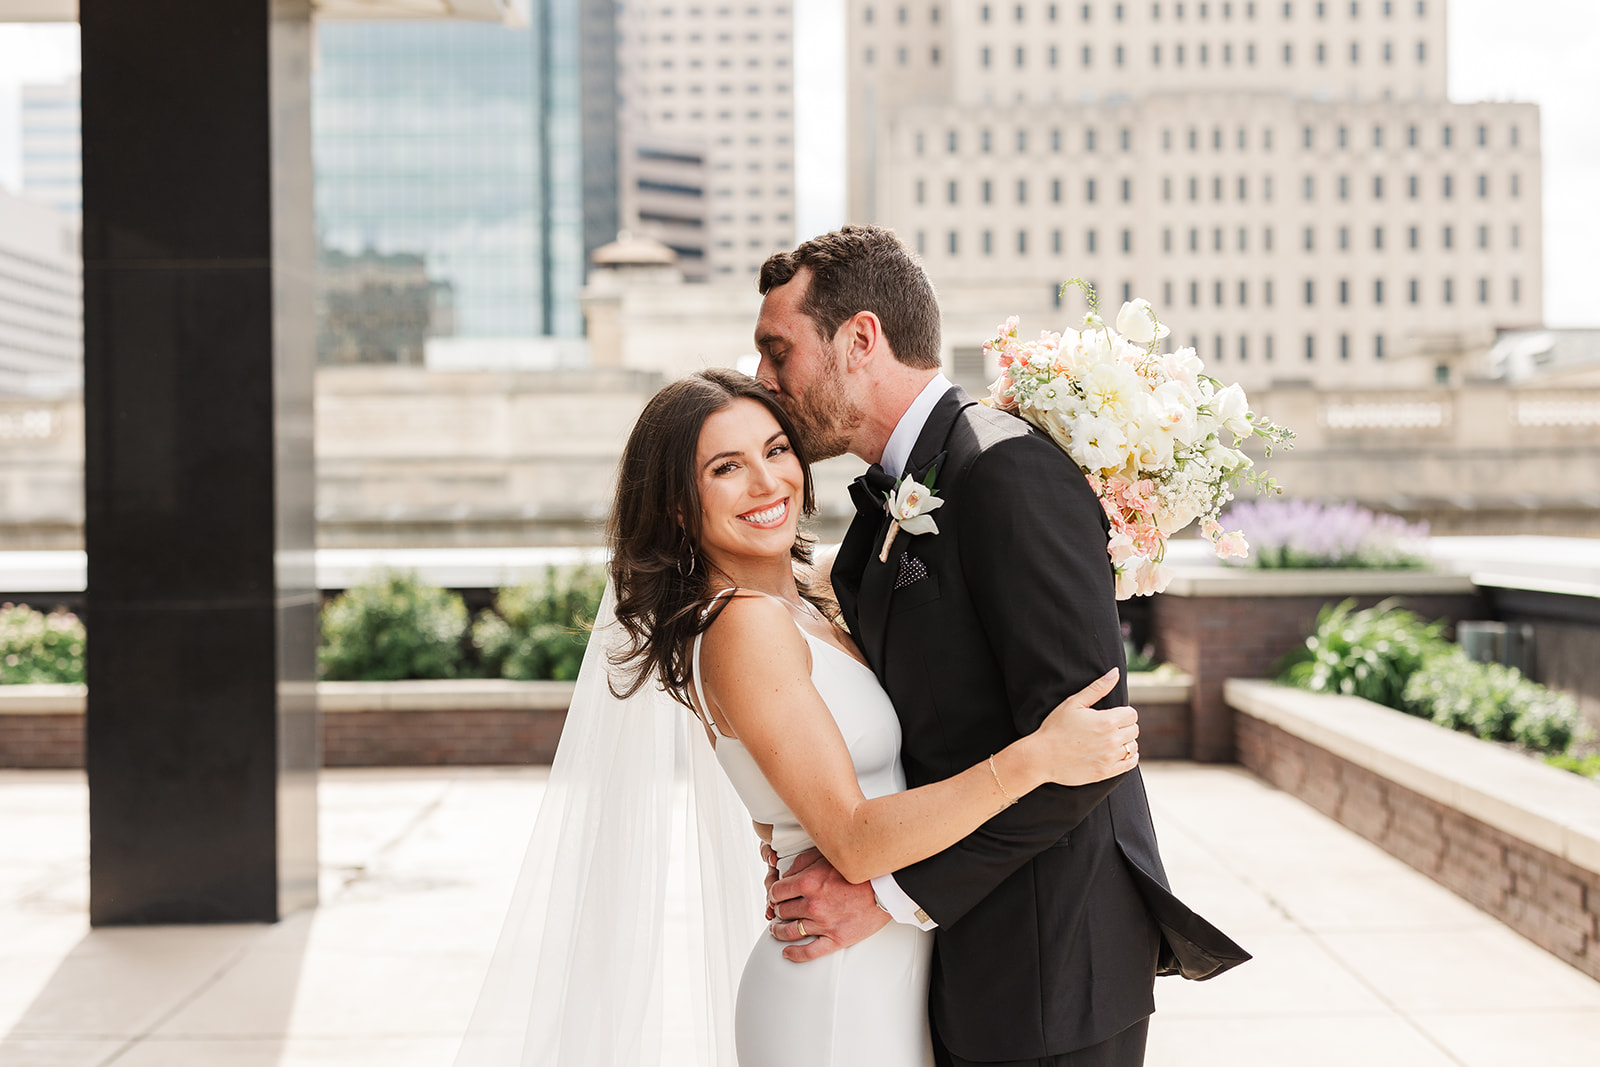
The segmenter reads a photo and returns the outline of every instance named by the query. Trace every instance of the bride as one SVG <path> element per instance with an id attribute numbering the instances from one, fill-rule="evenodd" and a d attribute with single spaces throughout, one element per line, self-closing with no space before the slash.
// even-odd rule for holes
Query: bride
<path id="1" fill-rule="evenodd" d="M 940 852 L 1041 784 L 1082 785 L 1123 773 L 1138 763 L 1134 709 L 1094 709 L 1117 680 L 1115 670 L 1059 705 L 1036 732 L 939 782 L 907 791 L 898 760 L 900 733 L 894 709 L 850 637 L 833 622 L 829 602 L 806 586 L 811 546 L 797 524 L 813 508 L 810 472 L 787 414 L 758 382 L 734 371 L 708 370 L 669 384 L 647 404 L 626 444 L 609 529 L 611 586 L 579 681 L 519 890 L 458 1065 L 660 1063 L 660 1035 L 696 1030 L 699 1040 L 684 1062 L 729 1064 L 730 962 L 746 951 L 731 1027 L 740 1067 L 926 1067 L 932 1063 L 926 999 L 932 934 L 899 923 L 811 963 L 789 962 L 782 943 L 763 932 L 747 943 L 760 904 L 739 915 L 759 877 L 734 854 L 756 850 L 746 822 L 741 843 L 725 794 L 729 782 L 783 869 L 815 847 L 851 882 L 863 882 Z M 677 953 L 696 966 L 702 1010 L 665 1007 L 686 994 L 665 972 L 662 862 L 640 860 L 665 838 L 672 751 L 630 755 L 639 734 L 661 733 L 665 693 L 691 728 L 689 754 L 712 752 L 725 781 L 692 774 L 700 879 L 688 878 L 708 906 L 697 936 Z"/>

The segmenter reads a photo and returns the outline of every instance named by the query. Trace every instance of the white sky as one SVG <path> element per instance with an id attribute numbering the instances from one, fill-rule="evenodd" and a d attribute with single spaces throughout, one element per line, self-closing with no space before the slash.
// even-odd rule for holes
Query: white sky
<path id="1" fill-rule="evenodd" d="M 1544 154 L 1545 308 L 1548 325 L 1600 327 L 1600 57 L 1600 1 L 1580 0 L 1449 0 L 1449 90 L 1453 100 L 1529 100 L 1540 103 Z M 797 225 L 802 237 L 825 231 L 844 221 L 843 129 L 845 112 L 843 43 L 844 0 L 804 0 L 796 8 Z M 79 69 L 76 26 L 44 25 L 0 25 L 0 185 L 15 192 L 20 187 L 19 87 L 23 82 L 60 80 Z"/>

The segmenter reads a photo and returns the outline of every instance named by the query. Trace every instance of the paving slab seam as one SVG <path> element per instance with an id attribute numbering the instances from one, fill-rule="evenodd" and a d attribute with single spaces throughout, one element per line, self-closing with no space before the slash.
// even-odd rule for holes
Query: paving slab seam
<path id="1" fill-rule="evenodd" d="M 143 1032 L 128 1038 L 123 1045 L 110 1053 L 108 1057 L 100 1062 L 96 1067 L 110 1067 L 150 1038 L 163 1026 L 174 1018 L 222 980 L 232 970 L 241 963 L 250 950 L 251 945 L 241 945 L 207 978 L 198 983 L 194 989 L 148 1025 Z"/>
<path id="2" fill-rule="evenodd" d="M 1174 818 L 1169 810 L 1162 815 L 1162 820 L 1174 823 L 1187 834 L 1195 844 L 1220 866 L 1257 894 L 1303 934 L 1316 946 L 1424 1041 L 1453 1063 L 1463 1067 L 1471 1066 L 1454 1054 L 1441 1042 L 1328 944 L 1319 933 L 1297 917 L 1252 877 L 1227 861 L 1226 854 L 1213 848 L 1208 838 L 1198 834 L 1182 818 Z M 1259 784 L 1302 805 L 1344 832 L 1351 832 L 1297 798 L 1278 789 L 1270 783 L 1251 775 Z M 1374 1018 L 1378 1016 L 1364 1015 L 1360 1018 Z"/>

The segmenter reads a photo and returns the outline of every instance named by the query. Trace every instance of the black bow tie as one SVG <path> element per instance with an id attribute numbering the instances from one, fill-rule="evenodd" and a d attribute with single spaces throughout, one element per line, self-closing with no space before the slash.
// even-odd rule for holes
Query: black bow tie
<path id="1" fill-rule="evenodd" d="M 876 518 L 885 514 L 886 494 L 893 494 L 897 480 L 890 475 L 878 464 L 873 464 L 866 473 L 856 479 L 851 486 L 851 495 L 859 514 L 869 518 Z"/>

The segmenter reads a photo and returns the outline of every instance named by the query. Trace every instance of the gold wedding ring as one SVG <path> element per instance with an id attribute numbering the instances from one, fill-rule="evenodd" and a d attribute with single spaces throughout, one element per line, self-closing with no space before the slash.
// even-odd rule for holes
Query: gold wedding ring
<path id="1" fill-rule="evenodd" d="M 1134 743 L 1130 741 L 1125 743 L 1125 753 L 1123 759 L 1128 759 L 1132 758 L 1134 751 Z"/>
<path id="2" fill-rule="evenodd" d="M 800 935 L 802 938 L 807 936 L 802 919 L 796 919 L 795 921 Z"/>

